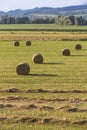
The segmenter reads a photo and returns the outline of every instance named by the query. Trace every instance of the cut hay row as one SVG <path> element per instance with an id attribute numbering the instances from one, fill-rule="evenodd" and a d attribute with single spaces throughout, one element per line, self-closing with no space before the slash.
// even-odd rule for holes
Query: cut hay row
<path id="1" fill-rule="evenodd" d="M 2 32 L 4 31 L 0 32 L 0 40 L 8 40 L 9 41 L 10 40 L 15 41 L 13 40 L 18 41 L 16 40 L 24 41 L 28 41 L 29 40 L 31 41 L 34 40 L 32 41 L 39 40 L 49 41 L 47 40 L 52 41 L 87 41 L 87 37 L 86 33 L 70 33 L 66 32 L 68 33 L 64 32 L 58 32 L 60 33 L 56 32 L 58 33 L 52 32 L 51 33 L 49 32 L 44 33 L 46 32 L 34 32 L 36 33 L 32 32 L 27 32 L 29 33 L 25 32 L 14 32 L 16 31 L 12 32 Z"/>
<path id="2" fill-rule="evenodd" d="M 9 101 L 9 104 L 12 100 L 12 102 L 16 102 L 14 101 L 19 102 L 20 99 L 20 103 L 23 102 L 28 103 L 26 102 L 30 103 L 28 102 L 34 103 L 32 102 L 39 103 L 43 103 L 41 104 L 48 103 L 52 103 L 53 101 L 53 105 L 55 103 L 61 103 L 59 102 L 64 103 L 64 102 L 69 103 L 78 103 L 76 102 L 81 103 L 87 103 L 87 98 L 40 98 L 36 97 L 38 98 L 33 98 L 31 97 L 29 98 L 25 96 L 7 96 L 5 97 L 1 97 L 0 100 L 2 102 L 6 101 L 5 102 Z"/>
<path id="3" fill-rule="evenodd" d="M 17 88 L 13 87 L 14 88 L 9 88 L 0 90 L 0 92 L 4 92 L 5 94 L 5 92 L 10 93 L 74 93 L 78 94 L 79 93 L 83 93 L 81 94 L 87 93 L 87 90 L 77 90 L 79 89 L 73 90 L 63 90 L 49 89 L 50 90 L 44 89 L 31 89 L 25 90 L 21 90 Z"/>
<path id="4" fill-rule="evenodd" d="M 31 104 L 30 103 L 28 104 L 29 103 L 25 104 L 22 103 L 18 104 L 12 103 L 14 104 L 10 103 L 0 103 L 0 109 L 4 108 L 2 109 L 7 108 L 14 108 L 22 110 L 23 109 L 28 110 L 32 110 L 30 109 L 35 110 L 36 109 L 40 110 L 44 110 L 53 111 L 53 110 L 60 111 L 73 112 L 73 113 L 76 112 L 82 112 L 80 113 L 85 112 L 87 112 L 87 108 L 84 108 L 74 107 L 71 105 L 72 106 L 68 105 L 64 105 L 60 107 L 58 105 L 58 108 L 56 104 L 56 106 L 42 105 L 37 103 L 37 105 L 35 104 Z"/>
<path id="5" fill-rule="evenodd" d="M 12 124 L 16 123 L 15 124 L 17 125 L 21 123 L 26 123 L 27 121 L 27 123 L 32 125 L 33 124 L 34 125 L 36 123 L 40 124 L 41 126 L 41 124 L 46 125 L 86 125 L 87 123 L 87 119 L 79 120 L 70 120 L 65 118 L 63 119 L 60 118 L 60 119 L 55 118 L 51 117 L 47 118 L 49 117 L 38 118 L 34 116 L 35 117 L 27 116 L 28 115 L 24 116 L 20 116 L 20 117 L 16 115 L 16 118 L 15 116 L 13 117 L 6 117 L 4 116 L 0 117 L 0 120 L 4 122 L 5 121 L 9 121 L 7 122 L 12 121 L 13 123 Z"/>

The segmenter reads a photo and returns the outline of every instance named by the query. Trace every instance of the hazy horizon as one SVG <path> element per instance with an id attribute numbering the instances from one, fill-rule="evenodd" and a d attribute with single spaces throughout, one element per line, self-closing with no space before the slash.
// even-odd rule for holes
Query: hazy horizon
<path id="1" fill-rule="evenodd" d="M 0 7 L 0 11 L 8 11 L 12 10 L 21 9 L 25 10 L 26 9 L 30 9 L 38 7 L 63 7 L 77 5 L 83 4 L 87 2 L 87 0 L 76 0 L 66 2 L 68 1 L 66 0 L 62 0 L 64 1 L 58 0 L 48 0 L 50 1 L 44 0 L 32 0 L 34 1 L 27 0 L 23 1 L 19 0 L 11 1 L 13 0 L 3 0 L 2 2 L 1 0 Z"/>

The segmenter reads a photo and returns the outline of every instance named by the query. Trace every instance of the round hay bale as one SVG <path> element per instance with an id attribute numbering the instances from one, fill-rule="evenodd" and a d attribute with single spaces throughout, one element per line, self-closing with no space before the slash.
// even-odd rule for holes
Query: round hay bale
<path id="1" fill-rule="evenodd" d="M 21 63 L 16 66 L 16 71 L 18 75 L 28 75 L 28 74 L 30 71 L 30 65 L 29 67 L 28 63 Z"/>
<path id="2" fill-rule="evenodd" d="M 76 44 L 75 47 L 76 50 L 81 50 L 82 48 L 81 44 Z"/>
<path id="3" fill-rule="evenodd" d="M 32 58 L 32 61 L 37 64 L 42 64 L 43 62 L 43 56 L 40 54 L 34 54 Z"/>
<path id="4" fill-rule="evenodd" d="M 14 46 L 19 46 L 21 44 L 17 41 L 15 41 L 14 44 Z"/>
<path id="5" fill-rule="evenodd" d="M 67 48 L 62 50 L 62 55 L 66 56 L 70 56 L 70 50 Z"/>
<path id="6" fill-rule="evenodd" d="M 31 46 L 31 41 L 26 41 L 26 46 Z"/>

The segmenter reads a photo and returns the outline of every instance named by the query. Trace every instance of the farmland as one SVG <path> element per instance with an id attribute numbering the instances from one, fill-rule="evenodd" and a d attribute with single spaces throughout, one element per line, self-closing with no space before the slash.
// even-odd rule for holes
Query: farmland
<path id="1" fill-rule="evenodd" d="M 29 24 L 25 25 L 16 25 L 12 24 L 14 25 L 0 25 L 0 40 L 23 40 L 21 41 L 26 40 L 49 40 L 54 41 L 58 40 L 59 41 L 64 40 L 62 41 L 73 40 L 71 41 L 75 40 L 86 41 L 87 39 L 87 27 L 85 26 L 60 26 L 52 24 L 43 24 L 39 25 L 41 24 L 33 25 L 34 24 L 27 25 Z"/>
<path id="2" fill-rule="evenodd" d="M 8 26 L 7 25 L 1 26 L 0 24 L 0 28 L 3 29 L 0 33 L 0 129 L 3 130 L 38 130 L 69 130 L 67 129 L 74 130 L 78 130 L 87 129 L 87 40 L 86 42 L 87 36 L 87 27 L 71 27 L 71 29 L 76 29 L 77 31 L 65 31 L 65 29 L 62 31 L 50 31 L 46 30 L 46 25 L 44 30 L 38 31 L 36 30 L 41 27 L 35 25 L 37 29 L 33 31 L 28 31 L 25 26 L 26 31 L 22 30 L 23 26 L 16 25 L 16 29 L 20 28 L 17 30 L 13 29 L 15 25 Z M 21 75 L 17 75 L 16 70 L 16 66 L 21 62 L 27 62 L 30 66 L 30 72 L 27 76 Z M 37 53 L 43 54 L 44 59 L 43 64 L 34 64 L 32 60 L 32 56 Z M 69 48 L 71 52 L 71 56 L 62 56 L 62 49 Z M 75 50 L 75 46 L 79 42 L 82 46 L 82 50 Z M 20 46 L 16 47 L 12 44 L 14 40 L 19 40 Z M 30 39 L 32 43 L 31 46 L 26 46 L 25 41 Z M 30 24 L 29 28 L 34 28 Z M 70 27 L 66 27 L 65 26 L 66 30 Z M 59 27 L 62 29 L 64 27 Z"/>

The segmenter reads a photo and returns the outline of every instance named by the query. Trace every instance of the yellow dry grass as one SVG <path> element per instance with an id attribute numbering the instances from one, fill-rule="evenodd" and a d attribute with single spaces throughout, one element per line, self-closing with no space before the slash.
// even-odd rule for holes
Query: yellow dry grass
<path id="1" fill-rule="evenodd" d="M 27 32 L 23 31 L 19 32 L 21 31 L 8 32 L 10 31 L 4 32 L 6 31 L 1 31 L 0 34 L 0 40 L 55 40 L 53 41 L 60 40 L 86 40 L 87 38 L 87 34 L 85 31 L 84 33 L 82 32 L 83 33 L 75 32 L 77 33 L 73 32 L 35 32 L 29 31 Z"/>

